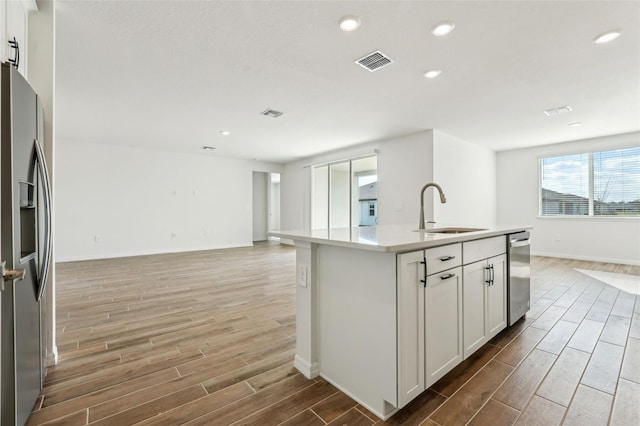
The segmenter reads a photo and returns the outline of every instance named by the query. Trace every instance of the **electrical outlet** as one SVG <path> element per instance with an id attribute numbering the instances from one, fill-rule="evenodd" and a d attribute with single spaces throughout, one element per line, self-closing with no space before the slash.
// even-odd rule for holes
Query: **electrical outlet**
<path id="1" fill-rule="evenodd" d="M 307 266 L 305 265 L 299 265 L 298 268 L 298 285 L 301 287 L 307 287 Z"/>
<path id="2" fill-rule="evenodd" d="M 176 239 L 177 235 L 177 234 L 176 232 L 172 232 L 171 234 L 171 238 L 174 239 Z"/>
<path id="3" fill-rule="evenodd" d="M 95 235 L 94 237 L 94 241 L 95 243 L 99 243 L 102 242 L 102 238 L 101 235 Z"/>
<path id="4" fill-rule="evenodd" d="M 560 234 L 556 234 L 555 237 L 555 242 L 559 242 L 560 240 Z"/>
<path id="5" fill-rule="evenodd" d="M 210 235 L 210 231 L 206 229 L 204 231 L 204 235 L 205 237 L 209 237 Z"/>

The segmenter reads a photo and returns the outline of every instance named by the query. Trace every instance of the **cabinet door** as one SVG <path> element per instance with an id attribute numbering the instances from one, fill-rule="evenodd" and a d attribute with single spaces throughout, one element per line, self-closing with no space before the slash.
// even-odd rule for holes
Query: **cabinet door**
<path id="1" fill-rule="evenodd" d="M 464 357 L 465 359 L 488 341 L 486 322 L 486 288 L 489 286 L 487 282 L 489 274 L 487 260 L 483 260 L 463 266 L 463 304 L 464 308 L 463 317 Z"/>
<path id="2" fill-rule="evenodd" d="M 402 407 L 425 390 L 424 357 L 424 287 L 421 280 L 425 279 L 424 272 L 424 255 L 423 251 L 401 254 L 397 256 L 398 320 L 398 394 L 399 407 Z"/>
<path id="3" fill-rule="evenodd" d="M 8 42 L 15 38 L 19 45 L 19 64 L 18 71 L 24 76 L 26 76 L 27 50 L 27 12 L 24 8 L 22 1 L 6 1 L 6 32 L 3 36 L 4 49 L 3 54 L 4 56 L 3 61 L 10 59 L 14 59 L 14 49 L 9 47 Z"/>
<path id="4" fill-rule="evenodd" d="M 507 304 L 506 299 L 507 295 L 506 276 L 506 255 L 501 255 L 488 259 L 488 265 L 492 270 L 492 284 L 487 287 L 487 298 L 486 302 L 487 320 L 487 329 L 488 339 L 493 337 L 506 327 L 507 321 Z"/>
<path id="5" fill-rule="evenodd" d="M 428 277 L 425 293 L 425 347 L 426 369 L 426 387 L 429 387 L 459 363 L 463 359 L 462 318 L 462 267 L 458 267 Z"/>

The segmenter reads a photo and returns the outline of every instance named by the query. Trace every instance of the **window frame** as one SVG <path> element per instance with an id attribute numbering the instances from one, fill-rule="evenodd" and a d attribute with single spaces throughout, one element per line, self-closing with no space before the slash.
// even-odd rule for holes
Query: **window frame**
<path id="1" fill-rule="evenodd" d="M 632 145 L 628 146 L 595 150 L 591 151 L 570 152 L 547 155 L 538 157 L 538 208 L 537 219 L 573 219 L 582 220 L 586 219 L 607 220 L 640 220 L 640 211 L 636 214 L 622 215 L 599 215 L 595 214 L 595 183 L 594 158 L 595 154 L 615 151 L 640 149 L 640 145 Z M 575 155 L 588 155 L 588 209 L 587 214 L 582 215 L 578 214 L 543 214 L 543 189 L 542 185 L 543 175 L 543 160 L 570 156 Z M 633 202 L 634 200 L 625 202 Z"/>
<path id="2" fill-rule="evenodd" d="M 353 173 L 353 162 L 358 160 L 375 157 L 376 159 L 376 169 L 374 174 L 367 170 L 363 175 L 377 175 L 377 163 L 378 153 L 376 149 L 374 152 L 344 158 L 337 160 L 325 161 L 305 166 L 310 168 L 310 176 L 309 219 L 310 229 L 329 229 L 334 228 L 331 219 L 331 210 L 332 206 L 331 197 L 331 166 L 344 163 L 348 163 L 349 175 L 349 207 L 348 218 L 349 228 L 353 227 L 354 210 L 353 207 L 353 193 L 354 177 L 359 173 Z M 314 193 L 315 189 L 315 180 L 314 169 L 327 167 L 327 206 L 327 228 L 319 228 L 315 226 L 317 221 L 315 217 L 315 210 L 314 203 L 315 197 Z"/>

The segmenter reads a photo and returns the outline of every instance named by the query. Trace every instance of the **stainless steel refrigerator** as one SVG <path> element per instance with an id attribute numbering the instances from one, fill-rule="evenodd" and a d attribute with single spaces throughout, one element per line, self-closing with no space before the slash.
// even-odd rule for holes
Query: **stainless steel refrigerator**
<path id="1" fill-rule="evenodd" d="M 0 285 L 0 382 L 0 425 L 24 425 L 41 391 L 44 367 L 42 336 L 41 301 L 45 289 L 51 252 L 51 195 L 48 175 L 42 145 L 44 124 L 43 109 L 38 97 L 27 81 L 9 64 L 2 63 L 1 68 L 0 93 L 1 99 L 0 130 L 1 134 L 0 155 L 0 260 L 3 264 Z"/>

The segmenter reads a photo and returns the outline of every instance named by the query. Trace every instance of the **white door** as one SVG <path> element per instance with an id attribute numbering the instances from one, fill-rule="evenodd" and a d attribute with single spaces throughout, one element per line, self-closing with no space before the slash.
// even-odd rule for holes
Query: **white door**
<path id="1" fill-rule="evenodd" d="M 268 177 L 266 172 L 253 172 L 253 203 L 252 207 L 253 215 L 253 241 L 264 241 L 267 239 L 268 217 L 268 200 L 267 193 Z"/>
<path id="2" fill-rule="evenodd" d="M 268 173 L 268 231 L 280 229 L 280 173 Z"/>

